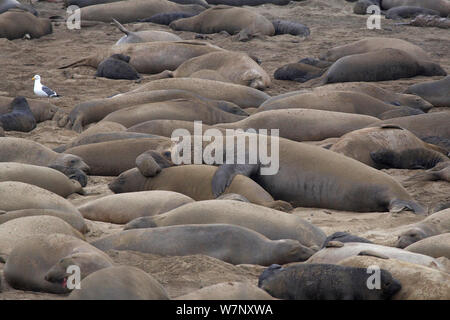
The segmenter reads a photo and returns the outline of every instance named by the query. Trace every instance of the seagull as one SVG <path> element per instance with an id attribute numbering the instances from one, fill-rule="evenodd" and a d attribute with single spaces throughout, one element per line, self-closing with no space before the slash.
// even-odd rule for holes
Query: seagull
<path id="1" fill-rule="evenodd" d="M 59 96 L 56 92 L 45 86 L 41 84 L 40 79 L 41 79 L 39 75 L 35 75 L 32 79 L 33 80 L 35 80 L 34 87 L 34 93 L 39 96 L 44 97 L 50 98 L 53 97 L 59 97 Z"/>

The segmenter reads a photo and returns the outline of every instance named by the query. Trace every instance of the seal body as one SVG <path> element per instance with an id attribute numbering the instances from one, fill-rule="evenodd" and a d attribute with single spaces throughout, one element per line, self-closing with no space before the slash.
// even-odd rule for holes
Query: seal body
<path id="1" fill-rule="evenodd" d="M 98 65 L 97 69 L 96 76 L 101 77 L 112 79 L 117 79 L 136 80 L 140 78 L 140 77 L 136 70 L 128 63 L 130 59 L 130 56 L 125 56 L 121 54 L 116 54 L 104 60 Z"/>
<path id="2" fill-rule="evenodd" d="M 51 23 L 49 19 L 39 18 L 28 12 L 14 11 L 8 11 L 0 14 L 0 38 L 6 38 L 10 40 L 21 38 L 28 34 L 33 38 L 39 38 L 45 35 L 52 33 L 52 27 Z"/>
<path id="3" fill-rule="evenodd" d="M 26 99 L 23 97 L 16 97 L 11 103 L 11 108 L 13 110 L 9 113 L 3 114 L 0 115 L 0 125 L 4 130 L 9 131 L 17 131 L 28 132 L 33 130 L 36 126 L 36 121 L 32 112 L 31 111 Z"/>

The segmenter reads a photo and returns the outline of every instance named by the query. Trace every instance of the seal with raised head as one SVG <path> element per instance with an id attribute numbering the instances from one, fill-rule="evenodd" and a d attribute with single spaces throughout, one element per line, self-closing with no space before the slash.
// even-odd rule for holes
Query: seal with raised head
<path id="1" fill-rule="evenodd" d="M 71 291 L 65 286 L 67 279 L 71 274 L 67 274 L 67 268 L 71 265 L 78 266 L 81 272 L 80 276 L 81 280 L 91 273 L 103 268 L 112 266 L 112 261 L 106 254 L 84 241 L 69 235 L 57 234 L 49 235 L 37 235 L 25 239 L 15 246 L 8 258 L 4 270 L 4 275 L 6 280 L 13 288 L 21 290 L 38 291 L 57 293 L 67 293 Z"/>
<path id="2" fill-rule="evenodd" d="M 179 193 L 168 191 L 148 191 L 124 193 L 106 196 L 86 203 L 77 208 L 84 217 L 90 220 L 108 222 L 116 224 L 125 224 L 137 218 L 147 216 L 159 215 L 195 201 L 189 197 Z"/>
<path id="3" fill-rule="evenodd" d="M 221 224 L 195 225 L 196 224 L 143 229 L 136 229 L 123 231 L 92 242 L 92 245 L 104 251 L 111 250 L 129 250 L 166 256 L 179 256 L 199 254 L 207 255 L 232 264 L 246 264 L 269 265 L 275 263 L 281 264 L 298 261 L 303 261 L 312 254 L 310 249 L 301 245 L 298 241 L 290 239 L 276 240 L 270 240 L 255 231 L 235 225 Z M 174 246 L 175 241 L 180 245 Z"/>
<path id="4" fill-rule="evenodd" d="M 341 266 L 329 264 L 294 264 L 286 268 L 279 266 L 271 266 L 260 275 L 258 286 L 266 291 L 272 296 L 280 299 L 299 300 L 385 300 L 389 299 L 401 289 L 401 283 L 392 276 L 388 271 L 381 269 L 379 274 L 380 276 L 380 288 L 372 289 L 367 286 L 369 275 L 366 268 L 360 268 Z"/>
<path id="5" fill-rule="evenodd" d="M 164 288 L 152 276 L 138 268 L 130 266 L 113 266 L 98 270 L 89 275 L 81 281 L 79 290 L 73 290 L 69 296 L 68 300 L 170 300 Z"/>
<path id="6" fill-rule="evenodd" d="M 127 224 L 124 229 L 128 229 L 156 227 L 193 224 L 210 224 L 221 223 L 237 225 L 251 229 L 263 235 L 272 240 L 287 239 L 293 239 L 298 241 L 303 245 L 317 250 L 325 239 L 325 233 L 320 229 L 302 218 L 286 213 L 244 202 L 229 200 L 209 200 L 190 203 L 162 214 L 135 219 Z"/>
<path id="7" fill-rule="evenodd" d="M 23 38 L 27 34 L 29 34 L 31 38 L 39 38 L 45 35 L 52 33 L 52 25 L 50 20 L 45 18 L 39 18 L 28 12 L 22 11 L 8 11 L 0 14 L 0 38 L 6 38 L 10 40 Z"/>
<path id="8" fill-rule="evenodd" d="M 129 64 L 130 56 L 126 56 L 122 54 L 113 54 L 108 58 L 99 63 L 95 77 L 103 77 L 111 79 L 118 79 L 135 80 L 140 79 L 140 76 L 133 66 Z"/>
<path id="9" fill-rule="evenodd" d="M 443 79 L 437 81 L 425 82 L 416 84 L 408 87 L 405 93 L 412 94 L 419 96 L 429 102 L 436 107 L 450 107 L 450 76 L 448 76 Z"/>
<path id="10" fill-rule="evenodd" d="M 148 150 L 164 151 L 170 147 L 172 143 L 170 139 L 165 137 L 147 138 L 116 140 L 104 142 L 77 146 L 66 150 L 66 153 L 76 155 L 84 159 L 90 168 L 90 174 L 97 175 L 116 176 L 125 171 L 134 167 L 136 158 L 142 153 Z"/>
<path id="11" fill-rule="evenodd" d="M 15 131 L 28 132 L 33 130 L 36 126 L 36 121 L 25 98 L 21 96 L 15 98 L 11 103 L 11 112 L 4 114 L 0 114 L 0 126 L 6 131 Z"/>

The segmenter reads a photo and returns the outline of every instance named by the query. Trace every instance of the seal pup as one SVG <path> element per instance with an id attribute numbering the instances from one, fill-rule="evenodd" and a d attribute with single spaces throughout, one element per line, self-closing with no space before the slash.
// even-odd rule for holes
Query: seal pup
<path id="1" fill-rule="evenodd" d="M 0 126 L 6 131 L 15 131 L 28 132 L 33 130 L 36 126 L 36 121 L 32 112 L 31 111 L 27 101 L 24 97 L 21 96 L 14 98 L 10 105 L 12 110 L 10 113 L 2 114 L 0 116 Z"/>
<path id="2" fill-rule="evenodd" d="M 129 64 L 130 60 L 130 56 L 126 56 L 122 54 L 113 54 L 108 58 L 99 63 L 95 77 L 103 77 L 111 79 L 116 79 L 137 80 L 141 78 L 137 71 L 133 66 Z"/>

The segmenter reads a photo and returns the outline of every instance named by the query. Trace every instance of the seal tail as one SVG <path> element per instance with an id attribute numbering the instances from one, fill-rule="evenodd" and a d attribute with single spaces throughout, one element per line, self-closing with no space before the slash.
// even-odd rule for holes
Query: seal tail
<path id="1" fill-rule="evenodd" d="M 113 18 L 112 20 L 119 30 L 127 35 L 129 35 L 130 31 L 129 31 L 119 22 L 115 19 Z"/>
<path id="2" fill-rule="evenodd" d="M 404 200 L 394 199 L 390 202 L 389 207 L 389 211 L 392 212 L 399 212 L 405 210 L 410 210 L 417 214 L 427 215 L 427 209 L 424 207 L 413 201 L 409 200 Z"/>

